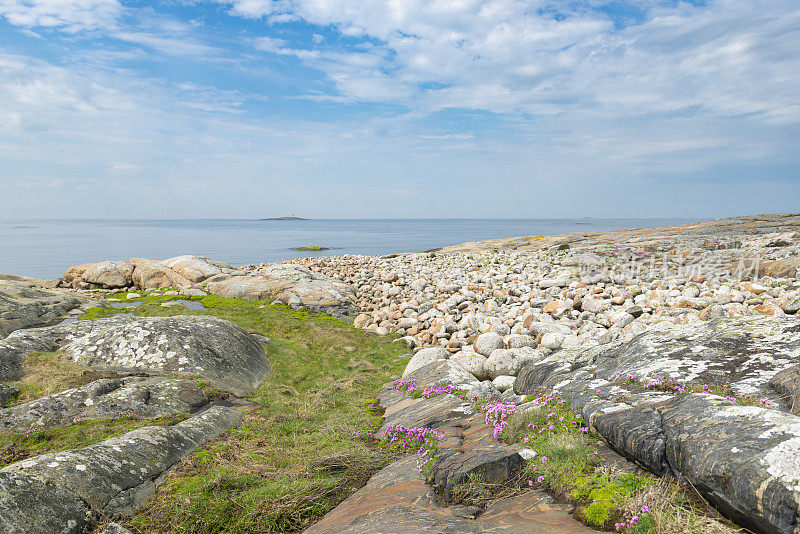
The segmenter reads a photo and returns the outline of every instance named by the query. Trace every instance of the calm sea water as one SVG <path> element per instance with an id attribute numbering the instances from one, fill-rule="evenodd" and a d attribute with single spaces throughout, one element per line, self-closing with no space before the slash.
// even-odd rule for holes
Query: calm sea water
<path id="1" fill-rule="evenodd" d="M 239 265 L 318 255 L 365 254 L 382 254 L 419 251 L 470 241 L 528 235 L 539 235 L 624 229 L 680 224 L 691 221 L 683 219 L 586 219 L 413 219 L 276 221 L 207 219 L 199 220 L 46 220 L 0 221 L 0 272 L 37 277 L 58 277 L 71 265 L 106 260 L 139 257 L 157 260 L 184 254 L 200 255 Z M 334 249 L 318 253 L 293 251 L 293 246 L 322 245 Z"/>

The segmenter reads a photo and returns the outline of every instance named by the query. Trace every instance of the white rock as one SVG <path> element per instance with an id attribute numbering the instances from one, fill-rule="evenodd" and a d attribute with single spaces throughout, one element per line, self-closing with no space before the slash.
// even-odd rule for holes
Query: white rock
<path id="1" fill-rule="evenodd" d="M 560 348 L 566 336 L 562 333 L 558 332 L 551 332 L 546 334 L 542 338 L 541 345 L 551 350 L 554 350 Z"/>
<path id="2" fill-rule="evenodd" d="M 491 355 L 494 350 L 502 348 L 504 347 L 503 339 L 499 334 L 492 332 L 487 332 L 478 336 L 473 345 L 476 352 L 487 357 Z"/>
<path id="3" fill-rule="evenodd" d="M 484 365 L 487 359 L 486 357 L 473 351 L 460 351 L 451 357 L 450 360 L 458 363 L 479 380 L 483 380 L 487 377 Z"/>
<path id="4" fill-rule="evenodd" d="M 534 348 L 536 347 L 536 343 L 534 338 L 528 335 L 520 334 L 510 334 L 512 335 L 506 336 L 505 341 L 507 348 L 514 348 L 529 347 Z"/>
<path id="5" fill-rule="evenodd" d="M 443 348 L 435 347 L 422 349 L 411 358 L 403 374 L 404 377 L 416 370 L 435 361 L 440 360 L 448 359 L 450 355 L 449 351 Z"/>
<path id="6" fill-rule="evenodd" d="M 515 380 L 515 376 L 502 375 L 495 378 L 492 382 L 495 388 L 502 392 L 513 388 Z"/>

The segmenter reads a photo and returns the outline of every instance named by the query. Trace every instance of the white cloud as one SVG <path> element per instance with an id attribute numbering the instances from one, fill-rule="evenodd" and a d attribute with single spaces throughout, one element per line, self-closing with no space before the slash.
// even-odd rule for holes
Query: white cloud
<path id="1" fill-rule="evenodd" d="M 110 36 L 126 42 L 143 45 L 168 55 L 175 56 L 209 56 L 216 55 L 217 51 L 214 47 L 199 43 L 186 38 L 174 38 L 155 35 L 147 33 L 120 31 L 118 32 L 112 32 Z"/>
<path id="2" fill-rule="evenodd" d="M 116 20 L 122 8 L 118 0 L 0 0 L 0 16 L 4 17 L 12 24 L 25 27 L 57 27 L 72 32 L 102 28 L 114 26 Z"/>
<path id="3" fill-rule="evenodd" d="M 800 5 L 782 0 L 711 0 L 701 7 L 682 2 L 668 8 L 656 1 L 633 4 L 648 11 L 644 21 L 618 30 L 606 15 L 589 8 L 606 2 L 572 4 L 515 0 L 349 0 L 233 1 L 234 13 L 257 16 L 281 14 L 322 26 L 334 26 L 344 35 L 378 40 L 371 51 L 336 52 L 290 50 L 283 41 L 267 39 L 259 48 L 281 54 L 292 54 L 325 72 L 336 86 L 341 100 L 394 103 L 429 110 L 456 107 L 484 109 L 502 114 L 521 110 L 543 116 L 574 112 L 621 114 L 701 112 L 719 116 L 756 115 L 767 121 L 797 121 L 798 91 L 795 74 L 800 71 Z M 562 17 L 552 17 L 551 10 L 561 11 Z"/>

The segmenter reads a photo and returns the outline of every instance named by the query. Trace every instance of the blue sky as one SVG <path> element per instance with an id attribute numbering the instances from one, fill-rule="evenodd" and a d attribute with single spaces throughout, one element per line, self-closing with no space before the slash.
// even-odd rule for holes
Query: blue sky
<path id="1" fill-rule="evenodd" d="M 0 0 L 0 218 L 47 217 L 262 217 L 291 213 L 313 217 L 710 217 L 800 209 L 800 4 L 793 0 L 712 0 L 688 2 L 649 0 L 266 0 L 131 2 L 120 0 Z"/>

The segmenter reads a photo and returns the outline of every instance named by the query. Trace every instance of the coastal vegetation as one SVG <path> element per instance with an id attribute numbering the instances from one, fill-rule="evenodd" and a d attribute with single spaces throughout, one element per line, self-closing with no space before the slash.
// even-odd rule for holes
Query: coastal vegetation
<path id="1" fill-rule="evenodd" d="M 180 314 L 217 315 L 250 331 L 268 336 L 271 342 L 264 344 L 274 373 L 248 398 L 260 406 L 245 415 L 243 424 L 221 438 L 202 447 L 173 470 L 147 507 L 126 524 L 136 532 L 289 532 L 302 530 L 363 484 L 375 472 L 396 458 L 396 453 L 353 435 L 358 430 L 379 428 L 380 417 L 370 399 L 392 375 L 400 374 L 406 363 L 403 346 L 388 338 L 366 333 L 326 315 L 263 301 L 251 301 L 213 296 L 197 297 L 207 310 L 194 310 L 156 305 L 181 297 L 146 293 L 130 299 L 124 292 L 111 297 L 125 301 L 142 303 L 132 311 L 140 316 L 162 316 Z M 95 311 L 95 316 L 115 311 Z"/>

